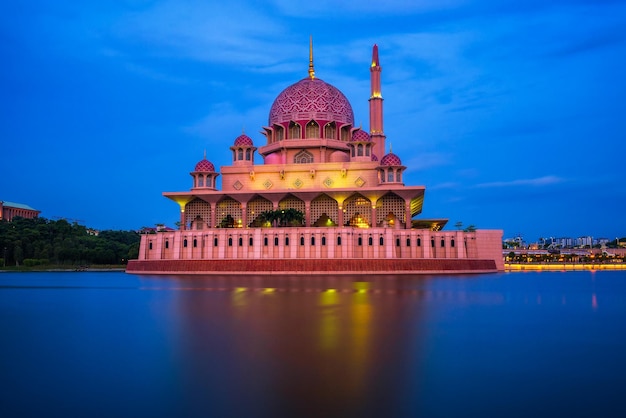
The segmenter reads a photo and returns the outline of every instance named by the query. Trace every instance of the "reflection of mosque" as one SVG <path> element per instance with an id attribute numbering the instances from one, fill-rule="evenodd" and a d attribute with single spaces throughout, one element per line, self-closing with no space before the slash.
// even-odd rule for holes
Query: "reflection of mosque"
<path id="1" fill-rule="evenodd" d="M 394 405 L 404 394 L 387 390 L 389 384 L 402 384 L 408 372 L 407 364 L 420 361 L 423 326 L 422 304 L 414 302 L 431 299 L 434 293 L 426 289 L 404 288 L 405 278 L 386 277 L 369 281 L 354 281 L 357 277 L 319 276 L 306 281 L 287 278 L 234 277 L 189 280 L 181 279 L 182 287 L 193 286 L 197 291 L 176 291 L 179 323 L 176 331 L 183 361 L 181 366 L 182 382 L 191 381 L 197 390 L 202 389 L 191 402 L 200 408 L 215 410 L 217 404 L 229 409 L 229 416 L 354 416 L 394 416 L 393 411 L 382 411 L 377 415 L 370 409 L 377 404 Z M 214 399 L 216 386 L 225 393 L 219 399 Z"/>
<path id="2" fill-rule="evenodd" d="M 355 126 L 351 104 L 340 90 L 316 77 L 313 66 L 312 47 L 308 76 L 282 91 L 272 105 L 267 126 L 262 129 L 267 143 L 257 148 L 250 137 L 244 134 L 236 138 L 231 148 L 233 165 L 221 167 L 219 174 L 205 156 L 191 173 L 193 183 L 190 191 L 163 193 L 180 206 L 180 230 L 143 235 L 138 259 L 128 263 L 128 271 L 135 273 L 284 271 L 289 272 L 348 272 L 352 271 L 391 272 L 430 272 L 495 271 L 503 269 L 501 250 L 501 230 L 443 231 L 447 219 L 412 219 L 422 211 L 425 186 L 404 186 L 403 175 L 406 168 L 396 154 L 386 151 L 378 48 L 374 46 L 371 65 L 370 120 L 369 132 Z M 254 164 L 256 151 L 263 157 L 263 165 Z M 221 176 L 221 190 L 217 189 L 217 176 Z"/>

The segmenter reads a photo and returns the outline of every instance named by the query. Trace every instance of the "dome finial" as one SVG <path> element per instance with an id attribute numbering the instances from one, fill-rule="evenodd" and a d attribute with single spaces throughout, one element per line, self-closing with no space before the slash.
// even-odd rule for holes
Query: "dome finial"
<path id="1" fill-rule="evenodd" d="M 389 152 L 390 154 L 393 153 L 392 150 L 392 145 L 390 142 Z"/>
<path id="2" fill-rule="evenodd" d="M 309 78 L 313 80 L 315 77 L 315 73 L 313 63 L 313 50 L 312 35 L 310 35 L 309 58 L 309 68 L 308 70 Z"/>
<path id="3" fill-rule="evenodd" d="M 204 158 L 206 161 L 206 148 L 204 151 Z"/>

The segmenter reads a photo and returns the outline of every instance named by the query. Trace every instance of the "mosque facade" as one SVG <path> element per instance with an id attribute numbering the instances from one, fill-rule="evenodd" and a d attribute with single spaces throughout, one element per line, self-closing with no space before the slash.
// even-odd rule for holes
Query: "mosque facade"
<path id="1" fill-rule="evenodd" d="M 127 272 L 139 274 L 283 273 L 294 274 L 357 273 L 447 273 L 492 272 L 503 270 L 501 230 L 445 231 L 446 219 L 413 219 L 422 212 L 425 186 L 406 186 L 402 180 L 406 168 L 398 155 L 386 151 L 386 139 L 383 123 L 383 102 L 378 47 L 374 44 L 370 69 L 369 132 L 354 125 L 354 115 L 351 104 L 340 90 L 315 76 L 311 44 L 308 76 L 284 89 L 274 101 L 269 112 L 268 124 L 262 128 L 266 143 L 257 147 L 249 136 L 241 133 L 231 145 L 232 165 L 221 167 L 219 173 L 205 156 L 191 172 L 192 184 L 190 191 L 162 193 L 177 204 L 180 211 L 179 230 L 142 235 L 138 260 L 130 260 Z M 257 152 L 263 158 L 263 164 L 254 164 Z M 221 191 L 216 185 L 221 175 Z"/>

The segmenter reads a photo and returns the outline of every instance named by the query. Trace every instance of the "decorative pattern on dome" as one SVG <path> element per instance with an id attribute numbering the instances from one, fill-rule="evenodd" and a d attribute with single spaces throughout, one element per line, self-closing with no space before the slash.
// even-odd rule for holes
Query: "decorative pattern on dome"
<path id="1" fill-rule="evenodd" d="M 380 162 L 381 167 L 382 166 L 401 166 L 402 164 L 400 158 L 396 155 L 390 152 L 384 156 L 383 157 Z"/>
<path id="2" fill-rule="evenodd" d="M 197 163 L 195 167 L 195 172 L 215 172 L 215 169 L 213 164 L 205 158 L 204 159 Z"/>
<path id="3" fill-rule="evenodd" d="M 371 157 L 371 161 L 375 161 L 376 162 L 378 161 L 378 157 L 376 155 L 372 154 Z"/>
<path id="4" fill-rule="evenodd" d="M 371 138 L 369 134 L 363 130 L 359 129 L 353 133 L 351 140 L 353 142 L 370 142 Z"/>
<path id="5" fill-rule="evenodd" d="M 234 142 L 234 146 L 253 146 L 253 140 L 248 136 L 244 134 L 242 134 L 236 138 Z"/>
<path id="6" fill-rule="evenodd" d="M 343 123 L 354 124 L 354 115 L 351 105 L 343 93 L 333 86 L 317 78 L 313 79 L 306 78 L 288 87 L 279 94 L 272 105 L 269 116 L 269 125 L 276 123 L 287 122 L 291 120 L 314 119 L 310 113 L 322 113 L 318 119 L 331 120 Z"/>

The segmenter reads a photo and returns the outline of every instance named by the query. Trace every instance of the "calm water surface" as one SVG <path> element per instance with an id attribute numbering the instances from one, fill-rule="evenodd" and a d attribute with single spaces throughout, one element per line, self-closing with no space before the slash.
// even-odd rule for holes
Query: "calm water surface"
<path id="1" fill-rule="evenodd" d="M 626 417 L 626 272 L 597 272 L 550 272 L 440 277 L 178 277 L 145 277 L 114 273 L 0 273 L 0 417 L 516 417 Z"/>

